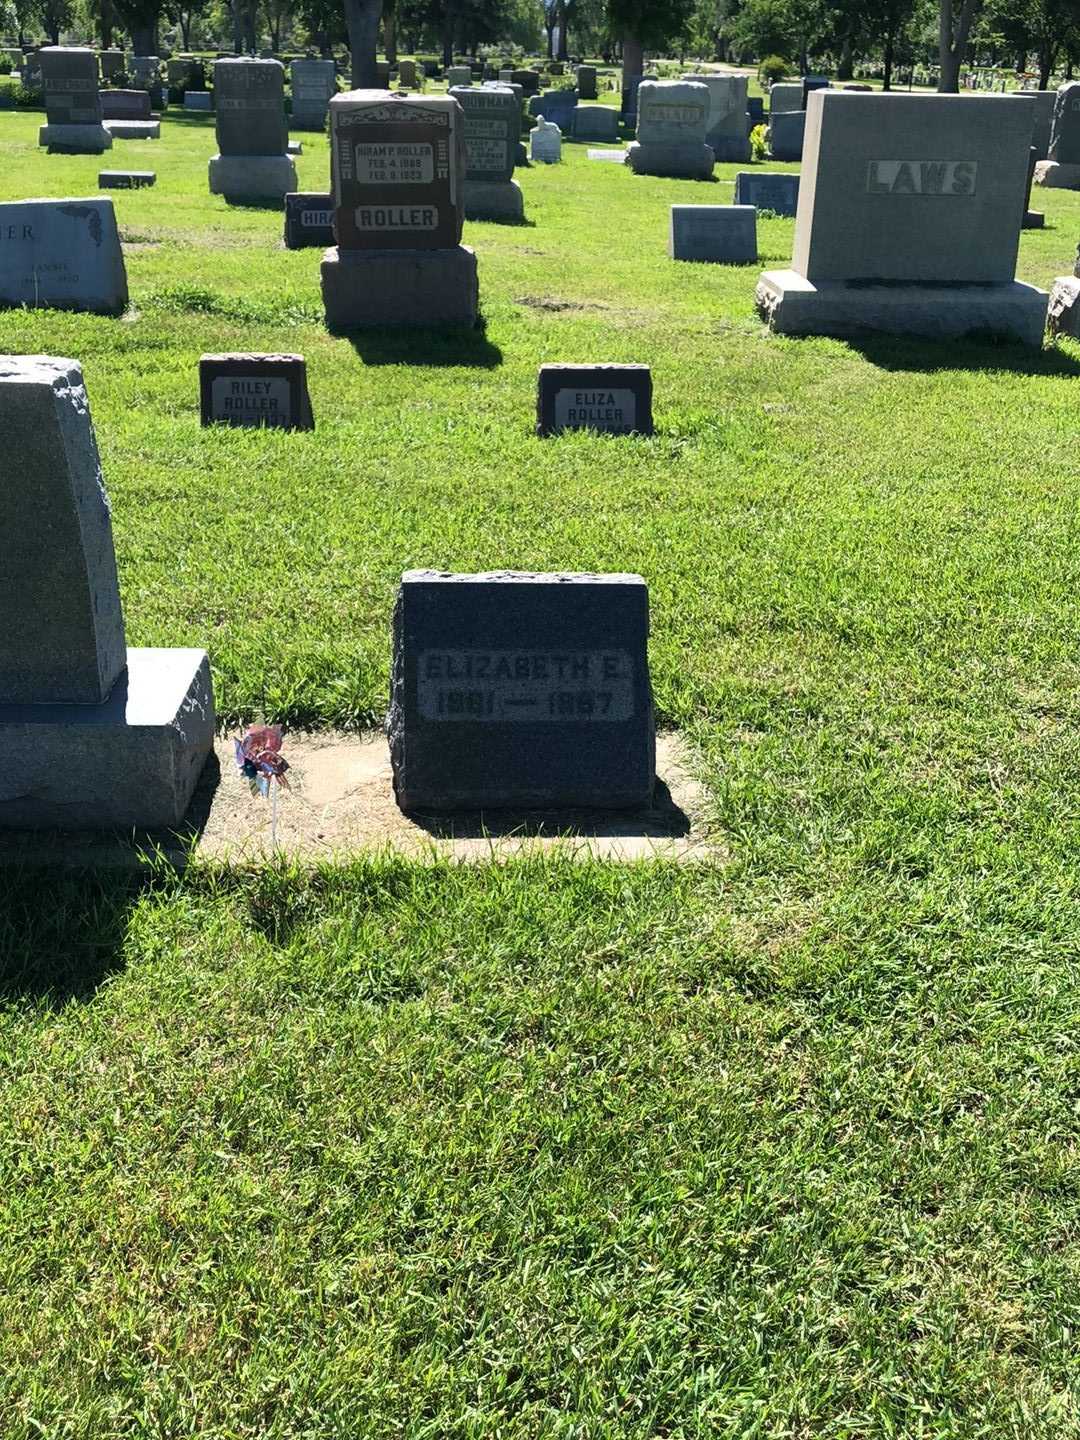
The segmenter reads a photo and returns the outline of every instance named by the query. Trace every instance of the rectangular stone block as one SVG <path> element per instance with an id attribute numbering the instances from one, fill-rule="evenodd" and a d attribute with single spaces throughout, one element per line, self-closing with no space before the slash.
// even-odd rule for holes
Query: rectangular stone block
<path id="1" fill-rule="evenodd" d="M 1015 96 L 864 94 L 820 89 L 809 96 L 805 153 L 791 269 L 810 280 L 1006 283 L 1013 280 L 1025 195 L 1034 106 Z"/>
<path id="2" fill-rule="evenodd" d="M 256 428 L 264 427 L 291 430 L 314 430 L 314 424 L 308 391 L 305 359 L 298 354 L 204 354 L 199 361 L 201 425 L 223 424 L 235 427 Z"/>
<path id="3" fill-rule="evenodd" d="M 99 91 L 99 77 L 97 57 L 93 49 L 77 47 L 45 46 L 38 53 L 43 83 L 47 122 L 48 126 L 100 126 L 103 120 Z"/>
<path id="4" fill-rule="evenodd" d="M 268 204 L 283 204 L 285 195 L 296 191 L 298 182 L 295 164 L 291 157 L 284 153 L 279 155 L 216 155 L 211 158 L 208 169 L 209 193 L 222 195 L 229 201 L 249 201 Z"/>
<path id="5" fill-rule="evenodd" d="M 130 189 L 150 187 L 156 184 L 156 173 L 148 171 L 129 171 L 108 170 L 99 172 L 98 179 L 99 189 Z"/>
<path id="6" fill-rule="evenodd" d="M 570 807 L 629 808 L 649 803 L 655 782 L 655 732 L 648 662 L 648 597 L 644 580 L 634 575 L 451 574 L 414 570 L 403 575 L 395 612 L 391 704 L 387 721 L 396 796 L 402 810 L 431 812 L 503 808 L 558 809 Z"/>
<path id="7" fill-rule="evenodd" d="M 435 250 L 344 251 L 335 246 L 326 250 L 320 269 L 322 293 L 328 327 L 333 330 L 376 328 L 421 328 L 445 326 L 475 327 L 478 317 L 478 280 L 476 254 L 469 246 L 459 246 Z"/>
<path id="8" fill-rule="evenodd" d="M 599 105 L 580 105 L 574 110 L 572 128 L 574 139 L 607 142 L 617 141 L 619 134 L 619 116 L 617 111 L 610 107 Z"/>
<path id="9" fill-rule="evenodd" d="M 800 179 L 799 175 L 780 172 L 739 172 L 735 178 L 734 202 L 736 206 L 748 205 L 786 217 L 795 217 L 799 197 Z"/>
<path id="10" fill-rule="evenodd" d="M 290 81 L 292 108 L 289 123 L 291 129 L 321 131 L 325 129 L 330 98 L 337 93 L 336 71 L 332 60 L 303 59 L 293 61 L 290 68 Z"/>
<path id="11" fill-rule="evenodd" d="M 632 141 L 627 148 L 625 160 L 634 173 L 677 178 L 699 179 L 704 180 L 711 178 L 714 168 L 714 156 L 711 148 L 703 143 L 661 144 Z"/>
<path id="12" fill-rule="evenodd" d="M 591 100 L 597 98 L 597 73 L 595 67 L 582 65 L 576 68 L 575 75 L 575 81 L 580 100 Z"/>
<path id="13" fill-rule="evenodd" d="M 748 81 L 746 76 L 726 75 L 686 74 L 682 77 L 684 81 L 704 84 L 709 93 L 709 109 L 705 143 L 713 150 L 716 161 L 724 163 L 747 163 L 750 159 L 750 147 L 748 139 L 747 93 Z"/>
<path id="14" fill-rule="evenodd" d="M 769 90 L 769 110 L 770 118 L 778 114 L 794 111 L 803 108 L 803 91 L 801 82 L 775 82 Z"/>
<path id="15" fill-rule="evenodd" d="M 100 197 L 66 200 L 34 200 L 0 203 L 0 306 L 63 309 L 109 314 L 123 313 L 128 301 L 127 279 L 112 199 Z"/>
<path id="16" fill-rule="evenodd" d="M 769 153 L 774 160 L 782 162 L 799 162 L 803 157 L 805 140 L 806 112 L 801 110 L 771 114 L 768 130 Z"/>
<path id="17" fill-rule="evenodd" d="M 220 152 L 223 156 L 276 156 L 285 154 L 288 136 L 284 106 L 284 68 L 278 61 L 246 59 L 216 60 L 214 67 L 215 130 Z"/>
<path id="18" fill-rule="evenodd" d="M 636 434 L 649 435 L 653 433 L 651 370 L 647 365 L 598 364 L 594 365 L 544 364 L 539 369 L 537 404 L 537 433 L 541 436 L 555 435 L 567 430 L 589 429 L 614 434 Z"/>
<path id="19" fill-rule="evenodd" d="M 284 241 L 286 248 L 294 249 L 316 246 L 324 249 L 334 244 L 333 223 L 334 210 L 332 197 L 329 193 L 309 192 L 286 193 L 285 201 Z"/>
<path id="20" fill-rule="evenodd" d="M 756 225 L 756 208 L 748 205 L 672 205 L 670 215 L 669 255 L 672 259 L 688 261 L 730 263 L 748 263 L 757 261 Z"/>
<path id="21" fill-rule="evenodd" d="M 103 120 L 151 120 L 150 96 L 146 90 L 139 89 L 131 90 L 109 89 L 100 94 Z"/>
<path id="22" fill-rule="evenodd" d="M 210 113 L 212 109 L 212 98 L 210 92 L 204 91 L 186 91 L 184 95 L 184 108 L 189 111 Z"/>
<path id="23" fill-rule="evenodd" d="M 104 122 L 104 127 L 114 140 L 155 140 L 160 138 L 160 121 L 154 120 L 135 121 L 123 120 L 108 120 Z"/>
<path id="24" fill-rule="evenodd" d="M 335 231 L 341 251 L 453 249 L 459 245 L 464 221 L 463 186 L 466 164 L 464 113 L 454 96 L 404 96 L 382 91 L 354 91 L 335 96 L 330 103 L 332 188 L 335 202 Z"/>

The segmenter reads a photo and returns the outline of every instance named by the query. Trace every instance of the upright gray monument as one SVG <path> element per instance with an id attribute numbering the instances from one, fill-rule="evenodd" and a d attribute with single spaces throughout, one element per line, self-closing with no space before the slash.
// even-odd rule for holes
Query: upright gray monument
<path id="1" fill-rule="evenodd" d="M 512 179 L 521 128 L 521 113 L 518 98 L 509 87 L 486 85 L 482 87 L 454 87 L 449 91 L 464 111 L 464 132 L 466 159 L 464 194 L 465 215 L 468 219 L 518 221 L 524 217 L 524 202 L 520 186 Z"/>
<path id="2" fill-rule="evenodd" d="M 333 60 L 305 59 L 291 62 L 290 75 L 292 106 L 289 127 L 296 130 L 325 131 L 330 98 L 337 93 L 336 71 Z"/>
<path id="3" fill-rule="evenodd" d="M 0 527 L 7 538 L 5 563 L 0 569 L 0 793 L 0 828 L 172 827 L 181 820 L 214 739 L 214 703 L 206 652 L 195 649 L 129 649 L 126 645 L 107 499 L 81 369 L 75 361 L 38 356 L 0 357 L 0 430 L 10 453 L 19 457 L 0 487 Z"/>
<path id="4" fill-rule="evenodd" d="M 727 75 L 686 74 L 681 78 L 687 82 L 704 84 L 709 91 L 710 103 L 705 143 L 713 150 L 715 161 L 725 163 L 746 163 L 750 160 L 749 121 L 747 106 L 748 79 L 744 76 Z"/>
<path id="5" fill-rule="evenodd" d="M 99 154 L 112 147 L 113 139 L 103 124 L 98 77 L 97 53 L 88 48 L 46 46 L 39 51 L 46 112 L 46 124 L 39 130 L 39 143 L 53 153 L 78 153 Z"/>
<path id="6" fill-rule="evenodd" d="M 334 96 L 330 104 L 332 188 L 337 245 L 326 250 L 321 266 L 322 295 L 330 328 L 405 327 L 475 324 L 479 312 L 476 252 L 461 243 L 464 215 L 463 193 L 465 166 L 464 112 L 454 96 L 401 95 L 379 90 L 358 90 Z"/>
<path id="7" fill-rule="evenodd" d="M 1052 188 L 1080 189 L 1080 81 L 1064 83 L 1059 89 L 1055 101 L 1048 154 L 1048 158 L 1036 164 L 1034 178 L 1036 184 Z"/>
<path id="8" fill-rule="evenodd" d="M 642 81 L 637 92 L 637 139 L 628 146 L 626 162 L 636 173 L 676 177 L 706 179 L 712 177 L 715 154 L 705 142 L 710 106 L 710 92 L 703 84 L 681 81 Z"/>
<path id="9" fill-rule="evenodd" d="M 1033 108 L 1009 96 L 863 94 L 819 89 L 808 97 L 806 149 L 798 201 L 792 268 L 762 274 L 757 289 L 757 308 L 773 329 L 783 333 L 851 335 L 869 331 L 948 337 L 990 332 L 1040 346 L 1047 307 L 1047 292 L 1015 280 L 1015 265 L 1024 210 Z"/>
<path id="10" fill-rule="evenodd" d="M 209 161 L 209 189 L 231 200 L 283 201 L 285 194 L 298 189 L 295 165 L 287 153 L 288 136 L 284 106 L 284 68 L 277 60 L 227 59 L 214 62 L 215 129 L 220 152 Z"/>

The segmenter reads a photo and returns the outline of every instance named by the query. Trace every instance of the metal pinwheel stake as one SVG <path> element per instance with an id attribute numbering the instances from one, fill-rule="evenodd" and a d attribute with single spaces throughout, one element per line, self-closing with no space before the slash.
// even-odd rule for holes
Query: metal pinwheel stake
<path id="1" fill-rule="evenodd" d="M 277 811 L 279 786 L 289 787 L 285 774 L 290 766 L 281 753 L 282 731 L 280 726 L 257 725 L 248 729 L 242 737 L 234 742 L 237 767 L 243 777 L 247 779 L 253 795 L 271 798 L 271 835 L 273 847 L 277 846 Z"/>

